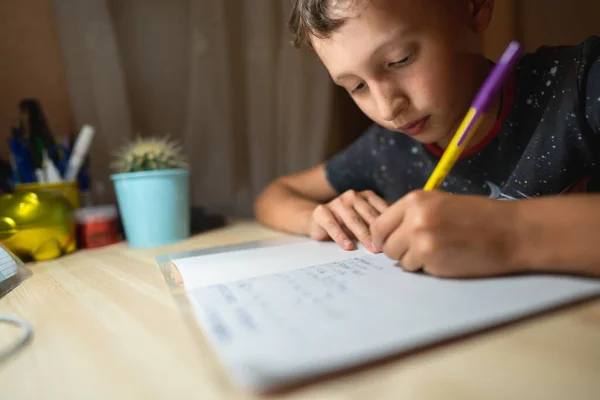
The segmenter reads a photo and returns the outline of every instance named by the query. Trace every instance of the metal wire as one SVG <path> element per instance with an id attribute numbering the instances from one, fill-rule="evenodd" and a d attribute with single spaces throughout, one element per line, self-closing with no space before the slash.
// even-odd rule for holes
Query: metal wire
<path id="1" fill-rule="evenodd" d="M 0 316 L 0 324 L 3 323 L 13 325 L 21 329 L 22 333 L 16 342 L 4 349 L 0 349 L 0 361 L 6 359 L 12 355 L 28 343 L 31 338 L 33 334 L 33 329 L 31 325 L 26 321 L 13 317 L 6 317 Z"/>

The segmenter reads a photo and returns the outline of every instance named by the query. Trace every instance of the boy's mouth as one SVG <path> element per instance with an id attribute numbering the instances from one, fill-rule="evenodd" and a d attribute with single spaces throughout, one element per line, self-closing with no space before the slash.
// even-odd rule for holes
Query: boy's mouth
<path id="1" fill-rule="evenodd" d="M 426 116 L 426 117 L 410 123 L 398 128 L 401 131 L 406 134 L 410 136 L 414 136 L 420 134 L 424 129 L 428 121 L 430 116 Z"/>

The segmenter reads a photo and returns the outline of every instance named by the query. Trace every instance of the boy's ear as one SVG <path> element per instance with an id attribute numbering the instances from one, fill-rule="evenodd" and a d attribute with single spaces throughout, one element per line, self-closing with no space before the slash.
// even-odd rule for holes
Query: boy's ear
<path id="1" fill-rule="evenodd" d="M 482 33 L 489 27 L 491 20 L 493 12 L 494 4 L 494 0 L 469 0 L 470 4 L 470 10 L 473 24 L 472 28 L 478 33 Z"/>

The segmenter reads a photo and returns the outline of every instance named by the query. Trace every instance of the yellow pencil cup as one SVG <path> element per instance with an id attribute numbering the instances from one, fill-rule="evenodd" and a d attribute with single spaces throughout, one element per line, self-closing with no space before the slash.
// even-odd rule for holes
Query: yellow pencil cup
<path id="1" fill-rule="evenodd" d="M 70 182 L 48 183 L 37 183 L 17 184 L 14 188 L 15 192 L 37 192 L 41 191 L 46 192 L 53 192 L 58 193 L 67 199 L 73 208 L 77 209 L 81 207 L 81 202 L 78 184 L 75 180 Z"/>

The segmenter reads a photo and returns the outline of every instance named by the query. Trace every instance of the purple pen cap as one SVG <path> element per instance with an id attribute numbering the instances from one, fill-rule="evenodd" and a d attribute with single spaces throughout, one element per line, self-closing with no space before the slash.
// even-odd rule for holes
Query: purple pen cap
<path id="1" fill-rule="evenodd" d="M 508 46 L 498 62 L 494 67 L 491 73 L 487 78 L 472 104 L 472 107 L 479 112 L 484 112 L 489 105 L 493 97 L 498 91 L 513 69 L 519 58 L 522 47 L 518 42 L 512 41 Z"/>

